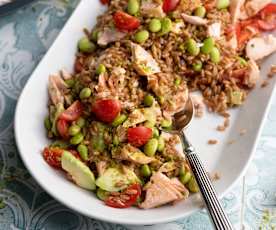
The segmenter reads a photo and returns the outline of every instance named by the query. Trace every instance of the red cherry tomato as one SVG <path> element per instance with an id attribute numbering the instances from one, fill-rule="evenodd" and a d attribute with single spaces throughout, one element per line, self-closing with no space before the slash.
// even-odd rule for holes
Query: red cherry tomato
<path id="1" fill-rule="evenodd" d="M 163 5 L 162 7 L 164 12 L 167 13 L 171 11 L 174 11 L 178 5 L 180 1 L 181 0 L 164 0 Z"/>
<path id="2" fill-rule="evenodd" d="M 129 144 L 130 143 L 134 146 L 138 147 L 142 146 L 148 142 L 148 141 L 152 136 L 152 129 L 142 126 L 138 126 L 140 127 L 128 128 L 127 136 Z"/>
<path id="3" fill-rule="evenodd" d="M 82 114 L 83 110 L 83 106 L 81 102 L 77 100 L 78 101 L 76 101 L 59 116 L 59 119 L 62 119 L 68 121 L 74 121 L 78 119 Z"/>
<path id="4" fill-rule="evenodd" d="M 43 156 L 46 162 L 51 166 L 55 168 L 60 169 L 61 167 L 61 157 L 64 150 L 56 147 L 52 147 L 54 148 L 45 148 L 43 151 Z"/>
<path id="5" fill-rule="evenodd" d="M 110 196 L 105 200 L 105 204 L 111 207 L 118 208 L 127 208 L 131 206 L 136 203 L 137 199 L 141 194 L 141 186 L 138 184 L 135 184 L 131 185 L 123 191 L 122 191 L 120 195 L 114 196 Z M 122 198 L 121 194 L 122 195 L 128 196 L 128 199 L 122 199 Z"/>
<path id="6" fill-rule="evenodd" d="M 126 13 L 122 11 L 117 11 L 113 16 L 114 23 L 117 29 L 124 31 L 132 31 L 136 29 L 140 26 L 140 22 L 137 18 Z"/>
<path id="7" fill-rule="evenodd" d="M 95 113 L 96 117 L 101 121 L 108 123 L 112 122 L 120 112 L 121 110 L 121 105 L 119 101 L 118 100 L 110 99 L 99 99 L 101 100 L 97 100 L 92 107 L 92 112 Z"/>
<path id="8" fill-rule="evenodd" d="M 100 0 L 101 3 L 104 4 L 104 5 L 109 3 L 109 0 Z"/>
<path id="9" fill-rule="evenodd" d="M 69 125 L 67 121 L 63 119 L 59 119 L 57 122 L 57 128 L 58 132 L 63 139 L 67 139 L 69 138 L 69 134 L 68 129 L 69 131 Z"/>

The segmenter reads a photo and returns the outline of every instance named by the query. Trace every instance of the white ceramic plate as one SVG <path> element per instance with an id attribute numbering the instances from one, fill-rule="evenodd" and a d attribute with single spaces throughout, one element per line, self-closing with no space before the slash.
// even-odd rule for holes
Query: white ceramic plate
<path id="1" fill-rule="evenodd" d="M 96 20 L 96 16 L 103 12 L 105 8 L 99 4 L 99 0 L 82 0 L 53 45 L 43 59 L 30 78 L 23 91 L 18 102 L 15 119 L 15 132 L 17 144 L 23 160 L 30 173 L 47 192 L 63 204 L 87 216 L 111 222 L 134 225 L 143 225 L 169 222 L 182 217 L 200 208 L 202 203 L 194 196 L 185 201 L 173 206 L 170 205 L 150 210 L 141 210 L 136 208 L 124 209 L 114 209 L 106 206 L 91 193 L 76 186 L 65 178 L 64 174 L 54 170 L 46 164 L 41 155 L 41 151 L 48 143 L 43 125 L 43 120 L 47 113 L 47 103 L 48 97 L 47 93 L 48 75 L 56 72 L 62 68 L 72 69 L 78 39 L 83 36 L 83 27 L 92 28 Z M 250 95 L 243 107 L 231 111 L 231 126 L 226 132 L 222 133 L 215 130 L 216 126 L 222 123 L 223 119 L 216 115 L 206 113 L 203 119 L 195 119 L 187 131 L 188 136 L 198 151 L 206 167 L 209 172 L 219 172 L 222 178 L 214 184 L 220 197 L 243 175 L 255 149 L 257 140 L 272 97 L 275 80 L 271 80 L 270 85 L 263 90 L 258 86 Z M 275 56 L 266 60 L 262 67 L 262 78 L 264 78 Z M 220 142 L 215 146 L 206 145 L 209 138 L 216 139 Z M 243 136 L 238 135 L 241 129 L 246 129 L 247 133 Z M 226 142 L 235 140 L 234 144 L 230 145 Z"/>

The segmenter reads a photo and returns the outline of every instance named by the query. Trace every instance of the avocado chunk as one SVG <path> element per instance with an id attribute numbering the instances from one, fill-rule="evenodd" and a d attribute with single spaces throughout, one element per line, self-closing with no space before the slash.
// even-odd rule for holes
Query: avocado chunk
<path id="1" fill-rule="evenodd" d="M 86 189 L 90 190 L 94 190 L 96 189 L 95 182 L 95 178 L 93 172 L 81 161 L 74 156 L 69 152 L 68 151 L 64 151 L 61 158 L 61 164 L 63 169 L 71 175 L 74 182 L 79 186 Z"/>
<path id="2" fill-rule="evenodd" d="M 120 169 L 116 168 L 108 168 L 103 174 L 103 175 L 99 177 L 96 181 L 96 185 L 103 190 L 107 191 L 112 192 L 120 191 L 126 188 L 130 185 L 134 183 L 140 183 L 139 179 L 134 172 L 128 169 L 123 172 Z"/>

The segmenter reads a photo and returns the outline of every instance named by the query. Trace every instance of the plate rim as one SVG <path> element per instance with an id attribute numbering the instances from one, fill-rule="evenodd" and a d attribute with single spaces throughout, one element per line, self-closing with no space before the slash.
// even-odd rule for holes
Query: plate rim
<path id="1" fill-rule="evenodd" d="M 43 184 L 41 180 L 34 172 L 28 163 L 28 160 L 22 152 L 21 149 L 23 149 L 19 142 L 20 136 L 18 129 L 18 125 L 20 118 L 19 108 L 23 100 L 23 96 L 27 87 L 30 82 L 29 81 L 42 64 L 48 55 L 55 45 L 57 41 L 64 31 L 70 24 L 81 5 L 81 4 L 85 4 L 85 1 L 80 1 L 71 15 L 54 41 L 44 56 L 34 70 L 27 81 L 23 88 L 17 101 L 15 112 L 14 123 L 14 132 L 16 145 L 18 149 L 19 154 L 24 164 L 28 171 L 39 185 L 52 197 L 59 202 L 65 206 L 81 214 L 91 218 L 95 218 L 99 220 L 111 223 L 130 225 L 141 225 L 145 226 L 146 225 L 159 224 L 171 222 L 187 216 L 196 211 L 203 209 L 204 208 L 195 207 L 191 208 L 191 210 L 174 216 L 161 219 L 157 219 L 153 221 L 128 221 L 126 218 L 124 222 L 117 220 L 116 221 L 116 217 L 106 216 L 97 216 L 97 213 L 88 213 L 69 204 L 64 201 L 53 193 L 46 187 L 41 184 Z M 271 108 L 272 100 L 275 94 L 276 90 L 276 84 L 274 84 L 271 94 L 269 98 L 259 126 L 258 127 L 255 139 L 247 159 L 246 163 L 241 171 L 234 181 L 230 184 L 226 190 L 220 194 L 219 193 L 219 198 L 221 198 L 231 190 L 236 184 L 244 175 L 248 168 L 252 160 L 257 147 L 258 142 L 260 138 L 268 113 L 269 109 Z"/>

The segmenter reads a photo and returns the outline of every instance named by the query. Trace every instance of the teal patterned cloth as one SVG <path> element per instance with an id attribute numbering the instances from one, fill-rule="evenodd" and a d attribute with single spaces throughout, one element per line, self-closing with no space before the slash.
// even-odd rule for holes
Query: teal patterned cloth
<path id="1" fill-rule="evenodd" d="M 87 218 L 61 205 L 44 192 L 30 176 L 21 161 L 15 144 L 13 130 L 13 119 L 16 102 L 21 90 L 33 70 L 50 46 L 77 4 L 77 0 L 66 1 L 58 0 L 41 0 L 34 3 L 5 16 L 0 16 L 0 174 L 0 230 L 63 230 L 78 230 L 83 229 L 112 230 L 137 229 L 160 230 L 178 230 L 182 229 L 195 230 L 212 229 L 208 216 L 205 211 L 200 211 L 183 219 L 171 223 L 155 226 L 139 227 L 115 225 Z M 223 204 L 231 220 L 237 229 L 273 229 L 276 222 L 274 215 L 276 204 L 276 99 L 275 98 L 253 160 L 246 174 L 238 184 L 223 198 Z"/>

